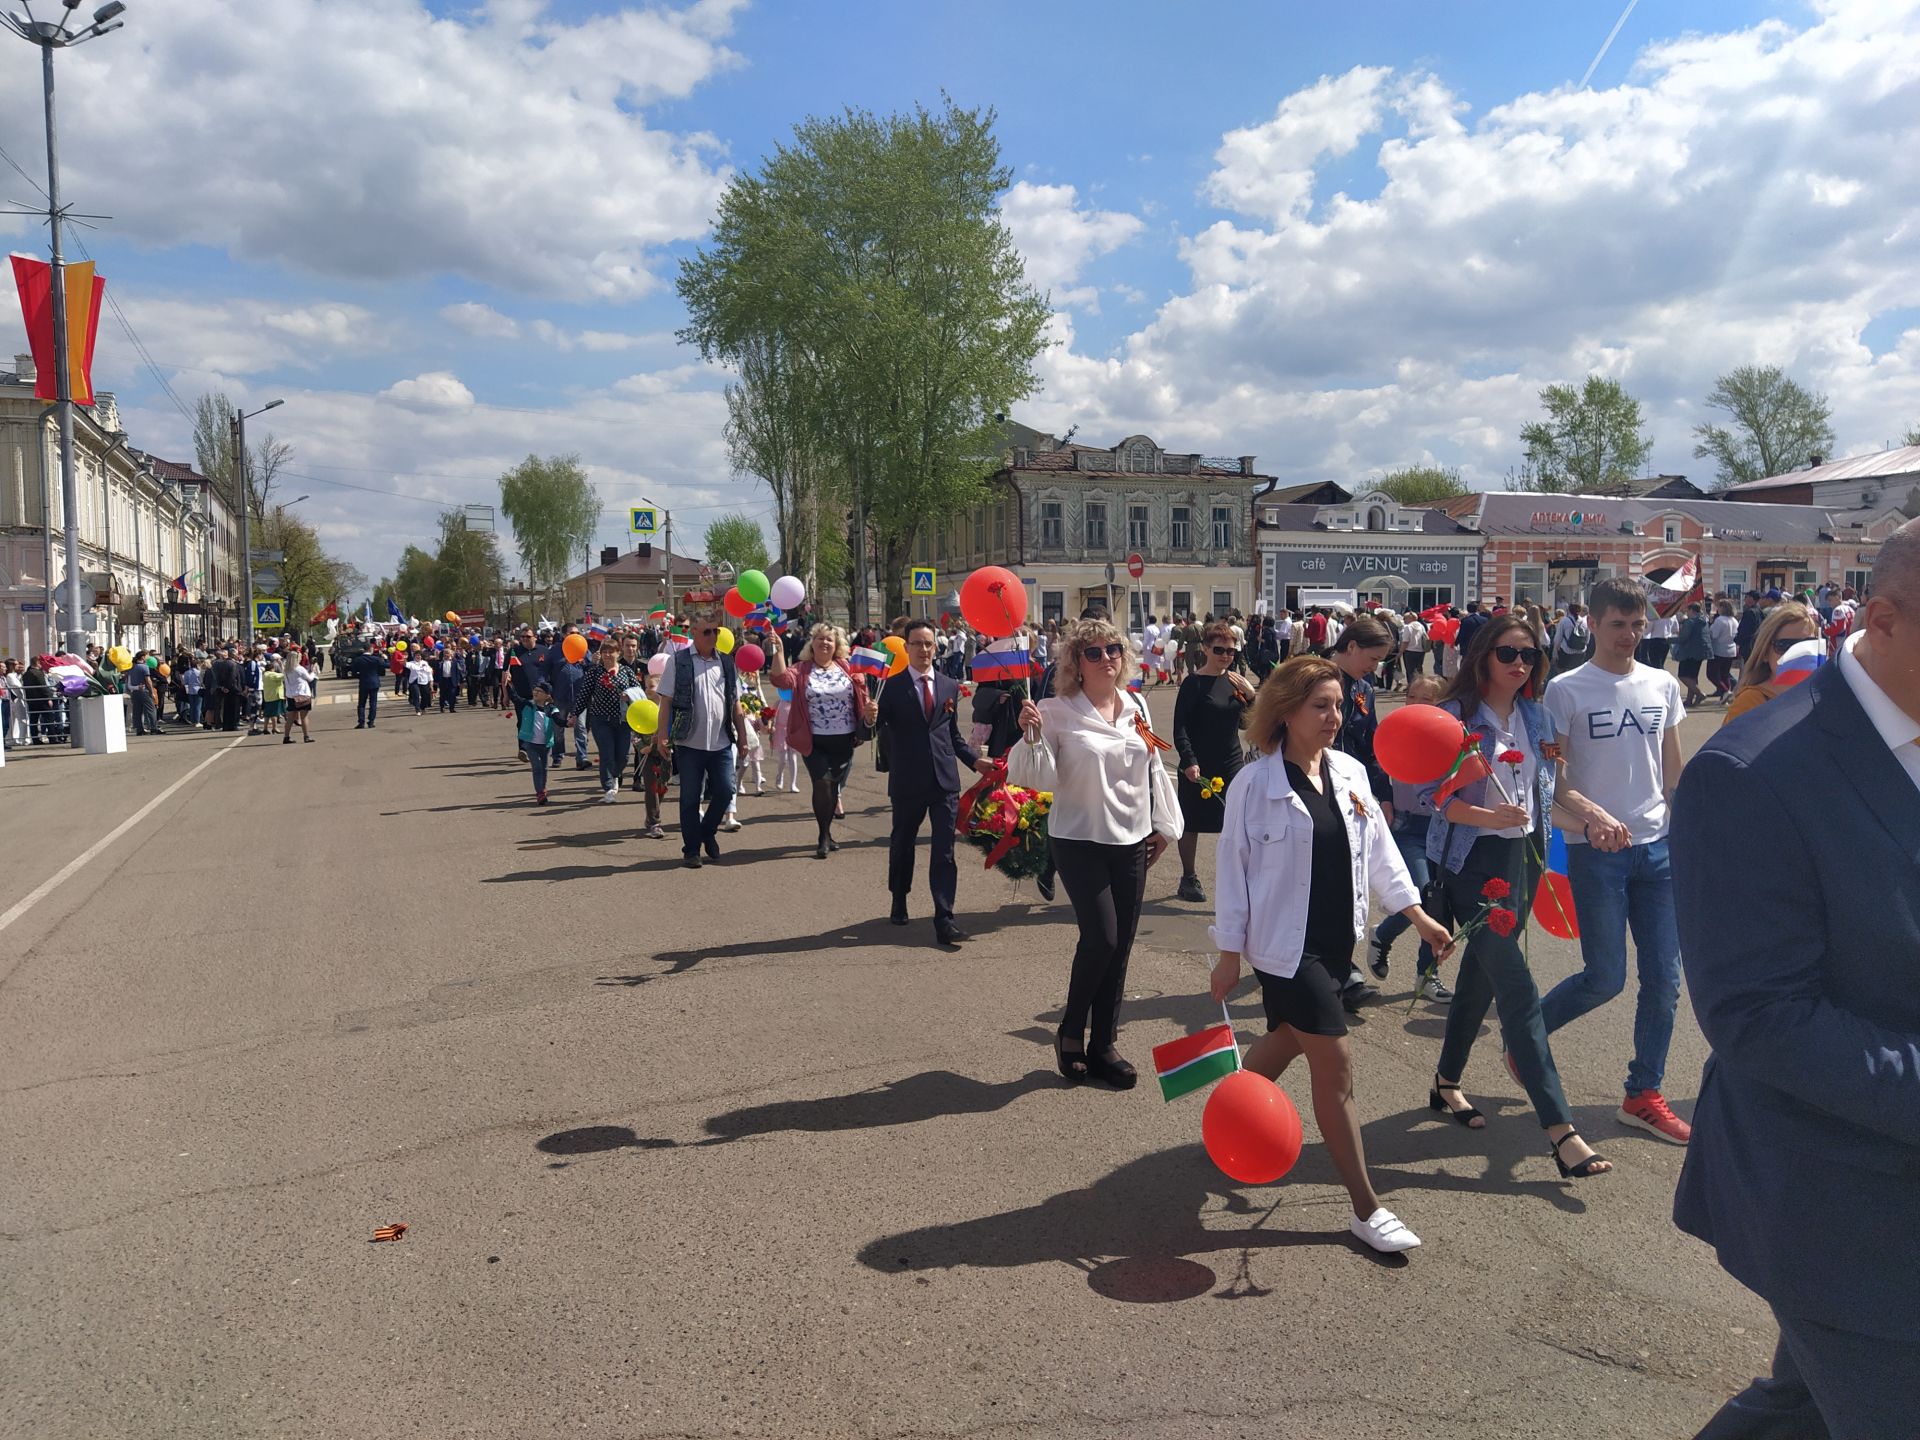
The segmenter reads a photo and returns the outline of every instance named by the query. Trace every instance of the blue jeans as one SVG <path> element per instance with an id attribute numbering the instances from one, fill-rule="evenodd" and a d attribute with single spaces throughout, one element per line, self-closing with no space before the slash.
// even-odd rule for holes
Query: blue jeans
<path id="1" fill-rule="evenodd" d="M 1630 927 L 1638 959 L 1639 983 L 1633 1035 L 1634 1057 L 1628 1068 L 1625 1089 L 1628 1096 L 1661 1088 L 1679 994 L 1680 956 L 1667 840 L 1661 840 L 1608 854 L 1582 843 L 1567 846 L 1569 879 L 1581 936 L 1584 970 L 1558 983 L 1543 1000 L 1542 1012 L 1549 1035 L 1621 993 L 1626 985 L 1626 935 Z"/>
<path id="2" fill-rule="evenodd" d="M 673 749 L 679 780 L 680 825 L 684 855 L 692 856 L 705 844 L 714 842 L 735 789 L 733 747 L 716 750 L 702 750 L 680 743 Z M 701 803 L 703 787 L 709 796 L 703 815 Z"/>
<path id="3" fill-rule="evenodd" d="M 588 723 L 598 755 L 600 785 L 604 791 L 614 788 L 623 777 L 630 752 L 634 733 L 623 718 L 605 719 L 589 715 Z"/>
<path id="4" fill-rule="evenodd" d="M 1426 852 L 1427 835 L 1431 817 L 1424 815 L 1411 815 L 1397 818 L 1390 831 L 1415 887 L 1424 889 L 1432 876 Z M 1386 948 L 1413 925 L 1411 920 L 1396 911 L 1384 917 L 1374 932 L 1374 938 Z M 1429 944 L 1422 939 L 1418 950 L 1417 973 L 1423 975 L 1433 968 L 1433 955 Z"/>
<path id="5" fill-rule="evenodd" d="M 534 788 L 536 795 L 544 793 L 547 787 L 548 757 L 548 749 L 546 745 L 522 741 L 521 748 L 529 760 Z"/>
<path id="6" fill-rule="evenodd" d="M 573 717 L 572 726 L 576 763 L 585 764 L 588 758 L 588 728 L 584 711 Z M 559 753 L 564 756 L 564 737 Z"/>

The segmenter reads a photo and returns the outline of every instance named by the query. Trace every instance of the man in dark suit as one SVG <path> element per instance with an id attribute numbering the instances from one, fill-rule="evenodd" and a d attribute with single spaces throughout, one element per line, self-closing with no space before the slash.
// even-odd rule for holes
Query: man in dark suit
<path id="1" fill-rule="evenodd" d="M 889 864 L 893 924 L 907 924 L 907 897 L 912 887 L 915 849 L 922 822 L 932 819 L 929 873 L 937 941 L 947 946 L 969 938 L 952 921 L 958 871 L 954 854 L 961 763 L 983 775 L 993 769 L 992 763 L 978 756 L 961 736 L 957 712 L 960 683 L 933 670 L 937 634 L 931 621 L 916 618 L 906 624 L 904 638 L 909 666 L 882 686 L 876 723 L 877 741 L 888 755 L 889 793 L 893 811 Z"/>
<path id="2" fill-rule="evenodd" d="M 234 731 L 238 729 L 240 713 L 240 675 L 238 662 L 234 657 L 234 649 L 230 646 L 223 650 L 213 666 L 212 672 L 214 703 L 217 707 L 218 728 L 223 731 Z"/>
<path id="3" fill-rule="evenodd" d="M 1770 1303 L 1781 1329 L 1772 1372 L 1729 1402 L 1700 1434 L 1702 1440 L 1769 1440 L 1808 1437 L 1884 1440 L 1916 1434 L 1913 1404 L 1920 1391 L 1920 521 L 1909 522 L 1882 546 L 1874 568 L 1875 587 L 1840 655 L 1807 681 L 1726 727 L 1687 765 L 1676 795 L 1671 852 L 1682 953 L 1694 1009 L 1714 1053 L 1707 1063 L 1674 1212 L 1679 1227 L 1713 1245 L 1724 1268 Z M 1755 885 L 1753 840 L 1765 835 L 1775 859 Z"/>

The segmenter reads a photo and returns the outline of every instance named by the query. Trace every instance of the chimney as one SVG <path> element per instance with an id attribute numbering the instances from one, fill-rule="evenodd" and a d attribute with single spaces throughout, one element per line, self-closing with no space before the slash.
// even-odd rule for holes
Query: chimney
<path id="1" fill-rule="evenodd" d="M 1810 455 L 1808 469 L 1817 468 L 1824 463 L 1824 457 L 1817 453 Z"/>
<path id="2" fill-rule="evenodd" d="M 605 566 L 614 564 L 619 558 L 619 552 L 617 547 L 603 547 L 600 552 L 600 565 Z"/>
<path id="3" fill-rule="evenodd" d="M 1242 475 L 1253 475 L 1256 456 L 1238 456 L 1239 470 Z"/>
<path id="4" fill-rule="evenodd" d="M 30 384 L 37 379 L 37 370 L 33 357 L 29 352 L 15 355 L 15 376 L 21 383 Z"/>

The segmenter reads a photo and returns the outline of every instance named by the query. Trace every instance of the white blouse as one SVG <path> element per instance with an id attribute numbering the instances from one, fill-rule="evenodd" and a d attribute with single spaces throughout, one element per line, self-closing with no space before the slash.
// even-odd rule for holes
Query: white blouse
<path id="1" fill-rule="evenodd" d="M 1518 751 L 1524 758 L 1518 766 L 1496 760 L 1491 765 L 1499 787 L 1489 786 L 1483 804 L 1489 809 L 1501 803 L 1500 790 L 1504 789 L 1514 802 L 1527 810 L 1529 818 L 1525 826 L 1488 831 L 1483 833 L 1509 838 L 1520 838 L 1530 834 L 1538 820 L 1536 809 L 1539 760 L 1517 703 L 1512 710 L 1509 721 L 1504 724 L 1488 705 L 1483 703 L 1473 719 L 1473 728 L 1486 727 L 1494 737 L 1496 755 Z"/>
<path id="2" fill-rule="evenodd" d="M 1008 778 L 1012 784 L 1053 792 L 1054 800 L 1047 819 L 1050 836 L 1115 845 L 1137 844 L 1155 831 L 1173 841 L 1182 834 L 1182 820 L 1168 771 L 1137 730 L 1136 720 L 1141 708 L 1129 697 L 1123 697 L 1118 723 L 1105 720 L 1081 695 L 1040 700 L 1042 727 L 1038 743 L 1021 737 L 1007 754 Z"/>

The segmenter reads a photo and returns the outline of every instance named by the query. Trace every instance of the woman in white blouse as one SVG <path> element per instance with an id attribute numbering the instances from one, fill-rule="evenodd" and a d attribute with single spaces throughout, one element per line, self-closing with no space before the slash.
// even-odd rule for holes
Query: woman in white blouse
<path id="1" fill-rule="evenodd" d="M 815 857 L 822 860 L 841 847 L 832 834 L 832 820 L 841 817 L 841 794 L 849 774 L 854 751 L 863 736 L 857 718 L 871 728 L 877 708 L 864 683 L 848 669 L 849 642 L 844 630 L 830 624 L 817 622 L 809 633 L 808 645 L 798 663 L 789 669 L 781 645 L 768 645 L 771 678 L 776 687 L 792 690 L 793 699 L 787 708 L 786 746 L 804 759 L 812 785 L 812 804 L 818 832 Z"/>
<path id="2" fill-rule="evenodd" d="M 301 730 L 303 743 L 312 743 L 312 737 L 307 726 L 313 704 L 315 672 L 304 665 L 301 651 L 296 646 L 288 645 L 284 659 L 284 694 L 287 706 L 287 726 L 283 743 L 292 743 L 292 726 L 297 721 Z"/>
<path id="3" fill-rule="evenodd" d="M 1328 660 L 1304 654 L 1275 669 L 1257 695 L 1245 734 L 1264 757 L 1243 769 L 1230 784 L 1216 858 L 1214 942 L 1221 954 L 1212 974 L 1212 994 L 1223 1002 L 1238 980 L 1243 955 L 1260 981 L 1269 1032 L 1246 1052 L 1245 1067 L 1275 1080 L 1298 1055 L 1308 1060 L 1316 1122 L 1352 1202 L 1351 1233 L 1378 1251 L 1413 1249 L 1420 1239 L 1380 1204 L 1368 1177 L 1353 1095 L 1352 1061 L 1340 991 L 1351 969 L 1354 946 L 1368 918 L 1369 896 L 1406 917 L 1441 959 L 1451 943 L 1448 931 L 1426 914 L 1361 763 L 1331 747 L 1342 726 L 1341 672 Z"/>
<path id="4" fill-rule="evenodd" d="M 1070 1082 L 1091 1077 L 1123 1090 L 1136 1084 L 1137 1072 L 1115 1049 L 1119 1008 L 1148 869 L 1183 831 L 1170 774 L 1159 757 L 1166 743 L 1151 733 L 1144 703 L 1124 688 L 1124 678 L 1137 673 L 1138 657 L 1125 635 L 1104 619 L 1087 619 L 1066 628 L 1057 647 L 1053 698 L 1022 703 L 1019 722 L 1026 738 L 1007 753 L 1010 783 L 1053 792 L 1047 825 L 1054 864 L 1072 902 L 1080 930 L 1055 1051 L 1061 1072 Z"/>

